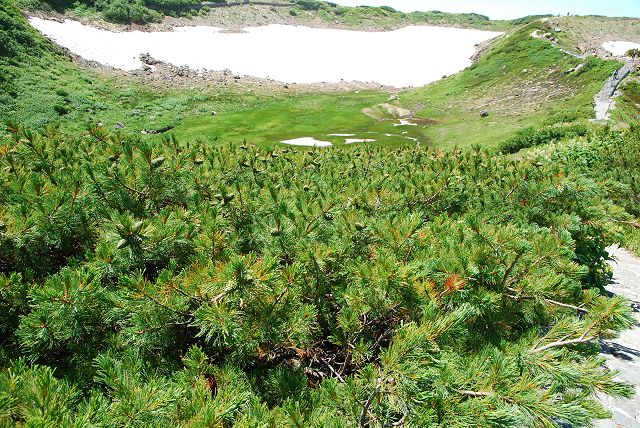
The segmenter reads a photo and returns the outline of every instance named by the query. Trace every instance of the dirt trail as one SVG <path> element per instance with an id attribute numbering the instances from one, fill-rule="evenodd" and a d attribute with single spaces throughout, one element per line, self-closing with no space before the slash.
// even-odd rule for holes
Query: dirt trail
<path id="1" fill-rule="evenodd" d="M 609 121 L 609 111 L 613 103 L 613 98 L 624 79 L 630 75 L 639 65 L 639 61 L 628 61 L 625 65 L 612 76 L 607 81 L 599 93 L 594 98 L 594 103 L 596 116 L 595 121 Z"/>
<path id="2" fill-rule="evenodd" d="M 613 414 L 613 420 L 598 421 L 595 428 L 640 428 L 640 258 L 621 248 L 614 246 L 607 250 L 616 259 L 610 263 L 613 269 L 613 278 L 611 284 L 605 288 L 611 293 L 625 297 L 631 302 L 635 317 L 638 322 L 633 328 L 622 333 L 620 337 L 614 340 L 602 342 L 603 353 L 607 360 L 608 368 L 620 371 L 620 379 L 634 385 L 637 391 L 635 396 L 631 399 L 616 399 L 606 396 L 600 397 L 602 402 Z"/>

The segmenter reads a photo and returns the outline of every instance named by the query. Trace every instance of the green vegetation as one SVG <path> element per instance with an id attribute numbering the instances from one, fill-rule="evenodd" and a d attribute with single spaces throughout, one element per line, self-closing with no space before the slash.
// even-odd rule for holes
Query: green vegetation
<path id="1" fill-rule="evenodd" d="M 178 14 L 187 10 L 188 6 L 195 6 L 200 4 L 201 0 L 83 0 L 74 1 L 66 0 L 17 0 L 19 5 L 30 10 L 54 10 L 60 12 L 71 11 L 79 15 L 86 15 L 97 14 L 106 21 L 125 24 L 130 23 L 137 23 L 160 22 L 166 14 Z"/>
<path id="2" fill-rule="evenodd" d="M 574 125 L 564 127 L 526 128 L 518 132 L 511 138 L 500 145 L 500 152 L 510 154 L 516 153 L 524 149 L 543 145 L 569 138 L 582 137 L 586 136 L 589 132 L 588 128 L 584 125 Z"/>
<path id="3" fill-rule="evenodd" d="M 529 35 L 538 23 L 529 24 L 493 45 L 470 69 L 428 87 L 401 92 L 398 101 L 381 92 L 318 94 L 204 87 L 155 89 L 130 79 L 93 74 L 79 69 L 29 27 L 12 3 L 0 0 L 0 115 L 8 120 L 0 143 L 0 426 L 37 427 L 386 427 L 589 427 L 594 419 L 608 417 L 593 392 L 625 397 L 634 392 L 605 367 L 598 340 L 615 336 L 634 322 L 628 302 L 600 293 L 610 275 L 605 247 L 619 241 L 640 249 L 639 217 L 640 129 L 621 130 L 587 126 L 592 96 L 618 63 L 591 59 L 584 63 Z M 374 119 L 361 111 L 385 112 L 384 102 L 413 109 L 417 115 L 408 135 L 435 144 L 403 145 L 389 137 L 376 144 L 320 150 L 279 146 L 278 139 L 345 132 L 386 134 L 394 130 L 391 118 Z M 621 105 L 630 108 L 635 101 L 636 85 L 626 85 Z M 140 131 L 174 127 L 165 136 L 141 135 Z M 535 88 L 561 87 L 550 99 Z"/>
<path id="4" fill-rule="evenodd" d="M 8 403 L 4 422 L 54 423 L 82 419 L 93 425 L 183 426 L 196 424 L 286 426 L 297 422 L 308 426 L 384 424 L 405 420 L 409 426 L 534 426 L 562 421 L 585 427 L 591 418 L 607 416 L 590 397 L 594 389 L 628 396 L 630 389 L 612 380 L 615 374 L 602 368 L 595 337 L 608 337 L 631 324 L 630 310 L 621 299 L 599 296 L 598 288 L 607 277 L 604 247 L 614 239 L 615 219 L 636 194 L 616 192 L 617 209 L 593 179 L 601 169 L 538 159 L 515 161 L 483 151 L 445 152 L 416 148 L 395 150 L 354 148 L 321 151 L 259 150 L 251 146 L 193 145 L 169 139 L 151 144 L 95 126 L 88 134 L 70 139 L 49 128 L 43 136 L 25 132 L 13 124 L 2 146 L 2 301 L 9 318 L 3 320 L 2 391 Z M 597 138 L 621 154 L 638 145 L 638 134 L 609 134 Z M 626 171 L 627 159 L 611 157 L 600 166 L 607 171 Z M 28 400 L 29 392 L 54 398 L 37 407 Z"/>
<path id="5" fill-rule="evenodd" d="M 104 0 L 96 2 L 96 6 L 101 12 L 105 20 L 118 23 L 143 22 L 152 22 L 161 20 L 161 14 L 148 8 L 142 0 Z"/>
<path id="6" fill-rule="evenodd" d="M 613 117 L 619 122 L 630 124 L 634 124 L 640 123 L 640 80 L 636 77 L 625 83 L 624 84 L 621 90 L 621 95 L 616 100 L 616 109 L 614 112 Z"/>
<path id="7" fill-rule="evenodd" d="M 476 63 L 462 72 L 422 88 L 401 93 L 400 100 L 403 105 L 416 111 L 418 118 L 431 121 L 437 125 L 424 128 L 424 136 L 440 145 L 456 146 L 478 144 L 485 146 L 496 146 L 508 139 L 521 129 L 565 122 L 586 123 L 588 118 L 593 116 L 593 98 L 613 71 L 621 65 L 616 61 L 606 61 L 593 57 L 582 60 L 566 54 L 547 41 L 534 38 L 529 35 L 544 25 L 540 21 L 525 26 L 501 39 L 484 52 Z M 489 112 L 489 117 L 481 117 L 481 111 Z"/>

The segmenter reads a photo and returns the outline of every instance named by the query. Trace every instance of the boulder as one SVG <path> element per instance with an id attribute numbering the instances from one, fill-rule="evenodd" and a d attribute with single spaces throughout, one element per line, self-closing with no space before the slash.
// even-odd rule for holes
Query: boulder
<path id="1" fill-rule="evenodd" d="M 139 59 L 144 63 L 142 64 L 151 65 L 156 65 L 160 63 L 161 62 L 156 59 L 152 57 L 151 57 L 149 53 L 142 53 L 144 54 L 140 54 Z"/>

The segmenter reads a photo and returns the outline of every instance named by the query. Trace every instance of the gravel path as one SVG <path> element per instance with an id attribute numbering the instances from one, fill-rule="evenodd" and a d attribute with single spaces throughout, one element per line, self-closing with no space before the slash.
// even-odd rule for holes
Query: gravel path
<path id="1" fill-rule="evenodd" d="M 609 111 L 613 101 L 613 97 L 623 80 L 638 67 L 638 61 L 629 61 L 619 70 L 616 75 L 609 78 L 600 92 L 595 96 L 594 100 L 596 116 L 595 121 L 605 121 L 609 120 Z"/>
<path id="2" fill-rule="evenodd" d="M 613 279 L 610 285 L 606 287 L 607 291 L 627 298 L 631 303 L 638 321 L 635 327 L 622 333 L 619 338 L 609 341 L 602 341 L 603 351 L 609 367 L 620 372 L 620 379 L 636 386 L 636 395 L 631 399 L 614 399 L 605 395 L 600 399 L 613 414 L 613 420 L 600 421 L 596 424 L 596 428 L 640 428 L 640 258 L 621 248 L 614 246 L 607 250 L 616 259 L 610 263 L 613 269 Z"/>

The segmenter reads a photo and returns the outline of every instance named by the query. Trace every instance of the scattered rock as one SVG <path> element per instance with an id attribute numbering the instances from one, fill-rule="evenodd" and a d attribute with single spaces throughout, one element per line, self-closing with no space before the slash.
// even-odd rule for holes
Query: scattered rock
<path id="1" fill-rule="evenodd" d="M 216 116 L 217 114 L 217 112 L 216 111 L 212 111 L 211 114 L 212 116 Z"/>
<path id="2" fill-rule="evenodd" d="M 139 58 L 143 64 L 148 65 L 146 66 L 156 65 L 160 63 L 161 62 L 154 58 L 148 53 L 142 53 L 144 54 L 140 54 Z"/>
<path id="3" fill-rule="evenodd" d="M 166 126 L 158 129 L 144 130 L 140 132 L 143 134 L 152 134 L 152 135 L 164 133 L 176 127 L 174 126 L 176 125 L 168 125 Z"/>
<path id="4" fill-rule="evenodd" d="M 115 128 L 117 129 L 121 129 L 125 128 L 125 125 L 122 123 L 119 122 L 115 124 Z"/>
<path id="5" fill-rule="evenodd" d="M 481 111 L 480 116 L 483 117 L 487 117 L 491 114 L 487 111 Z"/>

